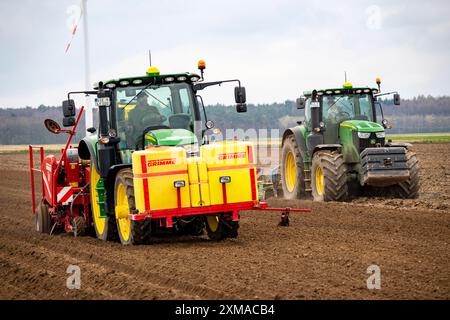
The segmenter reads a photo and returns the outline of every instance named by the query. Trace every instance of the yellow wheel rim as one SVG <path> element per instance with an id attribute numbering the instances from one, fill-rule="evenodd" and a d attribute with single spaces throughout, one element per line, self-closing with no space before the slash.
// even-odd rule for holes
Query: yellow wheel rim
<path id="1" fill-rule="evenodd" d="M 320 166 L 317 166 L 315 172 L 315 182 L 316 190 L 319 195 L 323 195 L 324 191 L 324 177 L 323 172 Z"/>
<path id="2" fill-rule="evenodd" d="M 293 192 L 296 184 L 296 169 L 297 171 L 295 160 L 293 153 L 289 151 L 286 158 L 285 169 L 285 180 L 287 188 L 289 192 Z"/>
<path id="3" fill-rule="evenodd" d="M 208 215 L 207 218 L 207 222 L 210 230 L 213 232 L 217 231 L 219 224 L 219 217 L 216 215 Z"/>
<path id="4" fill-rule="evenodd" d="M 92 162 L 91 166 L 90 175 L 91 191 L 90 189 L 91 195 L 91 204 L 93 220 L 98 233 L 101 235 L 103 235 L 105 228 L 106 218 L 100 217 L 100 206 L 98 205 L 99 197 L 96 187 L 97 184 L 100 179 L 100 176 L 96 169 L 94 164 Z"/>
<path id="5" fill-rule="evenodd" d="M 130 238 L 131 225 L 131 221 L 129 217 L 129 206 L 128 199 L 124 185 L 120 183 L 117 188 L 116 199 L 115 213 L 118 223 L 119 231 L 123 240 L 127 242 Z"/>

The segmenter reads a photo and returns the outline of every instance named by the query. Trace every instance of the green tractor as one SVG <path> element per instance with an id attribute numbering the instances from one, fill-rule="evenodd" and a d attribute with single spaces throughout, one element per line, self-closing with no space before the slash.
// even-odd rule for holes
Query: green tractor
<path id="1" fill-rule="evenodd" d="M 238 210 L 253 208 L 253 202 L 244 206 L 239 202 L 211 205 L 209 199 L 207 168 L 201 152 L 207 154 L 208 134 L 215 125 L 208 118 L 199 92 L 210 86 L 233 82 L 239 84 L 234 89 L 237 112 L 246 112 L 246 93 L 239 80 L 228 80 L 203 82 L 204 60 L 199 60 L 200 76 L 193 73 L 161 74 L 156 67 L 150 67 L 144 75 L 110 80 L 96 84 L 93 91 L 71 92 L 63 105 L 64 109 L 75 110 L 74 100 L 69 97 L 73 94 L 95 94 L 98 110 L 98 126 L 86 129 L 91 133 L 78 144 L 78 156 L 90 165 L 90 170 L 82 177 L 90 183 L 90 196 L 92 223 L 96 236 L 102 240 L 111 240 L 119 238 L 122 244 L 139 244 L 148 242 L 151 234 L 169 232 L 193 235 L 201 235 L 205 226 L 210 239 L 222 239 L 228 237 L 236 237 L 239 224 Z M 65 113 L 64 126 L 73 126 L 75 122 L 74 111 Z M 220 183 L 230 185 L 234 173 L 220 178 Z M 209 183 L 219 184 L 218 178 Z M 228 201 L 232 202 L 232 195 L 228 195 Z M 214 204 L 223 201 L 214 199 Z"/>
<path id="2" fill-rule="evenodd" d="M 344 201 L 363 192 L 373 195 L 389 196 L 403 198 L 417 198 L 419 190 L 419 167 L 417 157 L 411 150 L 411 144 L 385 141 L 385 130 L 392 127 L 384 117 L 381 104 L 378 100 L 379 96 L 393 95 L 394 105 L 400 105 L 400 95 L 396 92 L 381 93 L 380 86 L 381 80 L 377 78 L 378 88 L 361 87 L 355 88 L 348 82 L 341 88 L 307 91 L 297 101 L 297 109 L 305 109 L 305 119 L 296 126 L 285 131 L 282 138 L 280 169 L 281 181 L 284 197 L 288 199 L 306 198 L 312 195 L 314 201 Z"/>

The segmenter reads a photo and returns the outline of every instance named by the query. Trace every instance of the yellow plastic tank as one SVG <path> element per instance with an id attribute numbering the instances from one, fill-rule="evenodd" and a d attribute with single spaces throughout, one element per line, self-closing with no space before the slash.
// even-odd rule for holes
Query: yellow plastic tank
<path id="1" fill-rule="evenodd" d="M 153 147 L 142 151 L 135 151 L 132 155 L 132 163 L 134 179 L 134 184 L 136 208 L 141 214 L 153 210 L 170 209 L 179 207 L 184 208 L 191 206 L 188 167 L 188 163 L 185 150 L 179 147 Z M 178 198 L 175 182 L 182 185 L 184 180 L 184 187 L 179 187 L 180 199 L 180 204 Z"/>
<path id="2" fill-rule="evenodd" d="M 208 175 L 206 163 L 201 157 L 192 157 L 187 159 L 188 160 L 189 182 L 191 201 L 192 208 L 193 207 L 209 206 L 211 204 L 210 199 L 210 193 L 208 181 Z"/>
<path id="3" fill-rule="evenodd" d="M 253 202 L 257 201 L 256 177 L 253 147 L 250 142 L 232 141 L 228 141 L 201 146 L 201 158 L 206 162 L 209 185 L 211 206 L 226 203 Z M 226 193 L 225 198 L 223 192 L 223 185 L 220 181 L 221 178 L 227 180 L 229 176 L 229 182 L 224 184 Z"/>

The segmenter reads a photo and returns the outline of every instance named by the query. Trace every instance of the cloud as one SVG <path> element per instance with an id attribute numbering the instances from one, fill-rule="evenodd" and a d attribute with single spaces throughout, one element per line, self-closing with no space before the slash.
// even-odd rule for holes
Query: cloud
<path id="1" fill-rule="evenodd" d="M 236 1 L 131 1 L 123 2 L 102 0 L 89 1 L 88 5 L 91 52 L 91 82 L 123 76 L 143 74 L 148 66 L 148 49 L 152 49 L 153 61 L 163 72 L 195 71 L 196 61 L 201 58 L 207 61 L 206 76 L 208 80 L 232 79 L 239 78 L 247 88 L 249 102 L 264 103 L 294 99 L 304 90 L 321 87 L 333 87 L 342 85 L 344 70 L 355 85 L 373 85 L 375 76 L 381 76 L 386 89 L 398 90 L 405 98 L 420 94 L 450 94 L 448 84 L 450 44 L 450 5 L 445 1 L 418 2 L 408 1 L 389 2 L 350 1 L 344 4 L 327 1 L 316 3 L 308 1 Z M 25 5 L 12 2 L 0 4 L 0 42 L 7 45 L 8 50 L 3 50 L 0 62 L 0 107 L 48 104 L 58 104 L 67 91 L 84 88 L 82 25 L 68 54 L 63 53 L 71 32 L 66 27 L 67 7 L 79 1 L 72 0 L 55 1 L 44 0 L 39 2 L 29 1 Z M 233 103 L 232 86 L 205 89 L 204 97 L 207 103 Z M 376 28 L 369 27 L 373 12 L 367 9 L 374 5 L 379 8 L 380 20 Z"/>

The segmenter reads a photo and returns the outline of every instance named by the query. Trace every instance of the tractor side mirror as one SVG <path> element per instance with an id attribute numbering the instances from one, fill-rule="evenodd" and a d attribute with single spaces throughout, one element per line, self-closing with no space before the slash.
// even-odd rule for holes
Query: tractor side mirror
<path id="1" fill-rule="evenodd" d="M 305 107 L 306 99 L 303 97 L 301 97 L 297 99 L 296 102 L 297 109 L 304 109 Z"/>
<path id="2" fill-rule="evenodd" d="M 60 132 L 61 128 L 59 124 L 55 121 L 51 119 L 46 119 L 44 122 L 44 127 L 45 125 L 46 129 L 52 133 L 57 134 Z"/>
<path id="3" fill-rule="evenodd" d="M 240 87 L 235 87 L 235 102 L 238 104 L 245 104 L 246 102 L 246 92 L 245 87 L 238 86 Z"/>
<path id="4" fill-rule="evenodd" d="M 236 110 L 238 113 L 242 113 L 247 112 L 247 105 L 244 103 L 238 103 L 236 106 Z"/>
<path id="5" fill-rule="evenodd" d="M 63 126 L 65 127 L 69 127 L 75 125 L 75 117 L 76 111 L 75 104 L 74 100 L 70 99 L 68 100 L 63 101 L 62 106 L 64 118 L 63 119 Z"/>
<path id="6" fill-rule="evenodd" d="M 75 104 L 74 100 L 70 99 L 71 100 L 66 100 L 62 102 L 63 113 L 64 117 L 71 117 L 75 116 L 76 112 L 75 108 Z"/>
<path id="7" fill-rule="evenodd" d="M 394 105 L 399 105 L 401 104 L 400 95 L 397 93 L 395 93 L 393 97 L 394 103 Z"/>
<path id="8" fill-rule="evenodd" d="M 71 127 L 75 125 L 75 121 L 76 123 L 75 117 L 64 117 L 63 120 L 63 126 L 66 127 Z"/>

